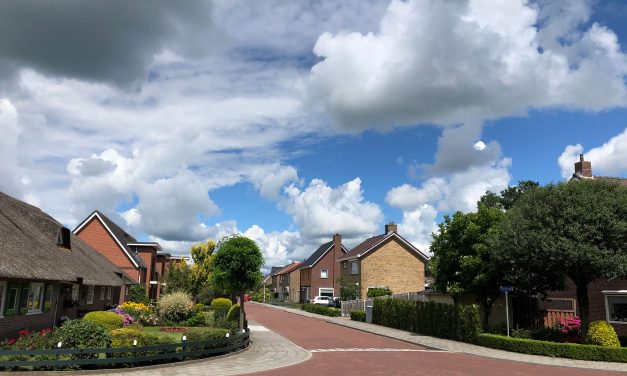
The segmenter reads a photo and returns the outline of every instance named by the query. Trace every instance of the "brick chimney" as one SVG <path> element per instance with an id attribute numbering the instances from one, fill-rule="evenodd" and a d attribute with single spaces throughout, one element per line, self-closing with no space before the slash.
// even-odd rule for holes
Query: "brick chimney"
<path id="1" fill-rule="evenodd" d="M 593 177 L 592 172 L 591 162 L 589 161 L 584 161 L 584 155 L 580 153 L 580 159 L 579 161 L 575 163 L 575 175 L 586 178 L 591 178 Z"/>
<path id="2" fill-rule="evenodd" d="M 397 233 L 397 225 L 393 223 L 390 223 L 385 225 L 385 233 L 386 235 L 392 232 Z"/>

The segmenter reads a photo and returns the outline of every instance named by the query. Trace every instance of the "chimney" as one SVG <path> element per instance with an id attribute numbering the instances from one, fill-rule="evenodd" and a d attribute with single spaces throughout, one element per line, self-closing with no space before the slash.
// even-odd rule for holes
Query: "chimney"
<path id="1" fill-rule="evenodd" d="M 341 252 L 341 235 L 339 234 L 335 234 L 333 237 L 334 250 L 337 252 Z"/>
<path id="2" fill-rule="evenodd" d="M 386 235 L 392 233 L 390 232 L 398 233 L 397 230 L 397 225 L 393 223 L 390 223 L 385 225 L 385 233 Z"/>
<path id="3" fill-rule="evenodd" d="M 580 153 L 580 159 L 579 161 L 575 163 L 575 175 L 586 178 L 591 178 L 593 177 L 592 173 L 591 162 L 589 161 L 584 161 L 584 155 Z"/>

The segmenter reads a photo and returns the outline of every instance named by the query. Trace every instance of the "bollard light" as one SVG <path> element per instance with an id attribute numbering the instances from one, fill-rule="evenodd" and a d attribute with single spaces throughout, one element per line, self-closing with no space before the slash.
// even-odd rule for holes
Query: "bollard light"
<path id="1" fill-rule="evenodd" d="M 62 342 L 59 341 L 57 344 L 57 347 L 60 348 L 62 347 Z"/>
<path id="2" fill-rule="evenodd" d="M 133 346 L 137 346 L 137 341 L 136 338 L 133 342 Z"/>
<path id="3" fill-rule="evenodd" d="M 186 335 L 183 335 L 182 337 L 182 341 L 186 341 L 187 339 Z"/>
<path id="4" fill-rule="evenodd" d="M 245 334 L 246 333 L 246 329 L 242 329 L 242 333 Z"/>
<path id="5" fill-rule="evenodd" d="M 230 334 L 228 333 L 226 333 L 226 338 L 229 338 Z"/>

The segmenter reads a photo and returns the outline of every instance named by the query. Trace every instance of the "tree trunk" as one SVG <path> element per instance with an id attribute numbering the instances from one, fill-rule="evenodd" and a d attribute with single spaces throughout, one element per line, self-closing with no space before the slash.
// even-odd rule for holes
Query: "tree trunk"
<path id="1" fill-rule="evenodd" d="M 489 329 L 489 318 L 491 314 L 492 301 L 491 300 L 488 304 L 488 301 L 484 301 L 479 304 L 481 304 L 483 308 L 482 317 L 482 325 L 483 331 L 487 333 Z"/>
<path id="2" fill-rule="evenodd" d="M 245 301 L 244 294 L 241 294 L 239 297 L 240 303 L 240 308 L 239 323 L 239 327 L 240 333 L 244 327 L 244 320 L 245 316 L 244 303 Z"/>
<path id="3" fill-rule="evenodd" d="M 586 336 L 589 323 L 589 306 L 588 291 L 587 289 L 588 283 L 579 281 L 580 282 L 575 282 L 576 286 L 577 301 L 579 306 L 580 315 L 581 323 L 581 329 L 582 337 Z"/>

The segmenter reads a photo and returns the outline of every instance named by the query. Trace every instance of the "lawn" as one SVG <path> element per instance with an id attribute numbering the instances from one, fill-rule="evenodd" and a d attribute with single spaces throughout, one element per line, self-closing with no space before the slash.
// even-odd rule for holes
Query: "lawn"
<path id="1" fill-rule="evenodd" d="M 186 333 L 182 332 L 170 332 L 160 331 L 160 329 L 164 327 L 158 326 L 145 326 L 144 328 L 144 332 L 148 334 L 155 335 L 165 335 L 170 337 L 178 341 L 181 341 L 182 336 Z M 188 328 L 186 329 L 190 329 L 192 328 Z"/>

